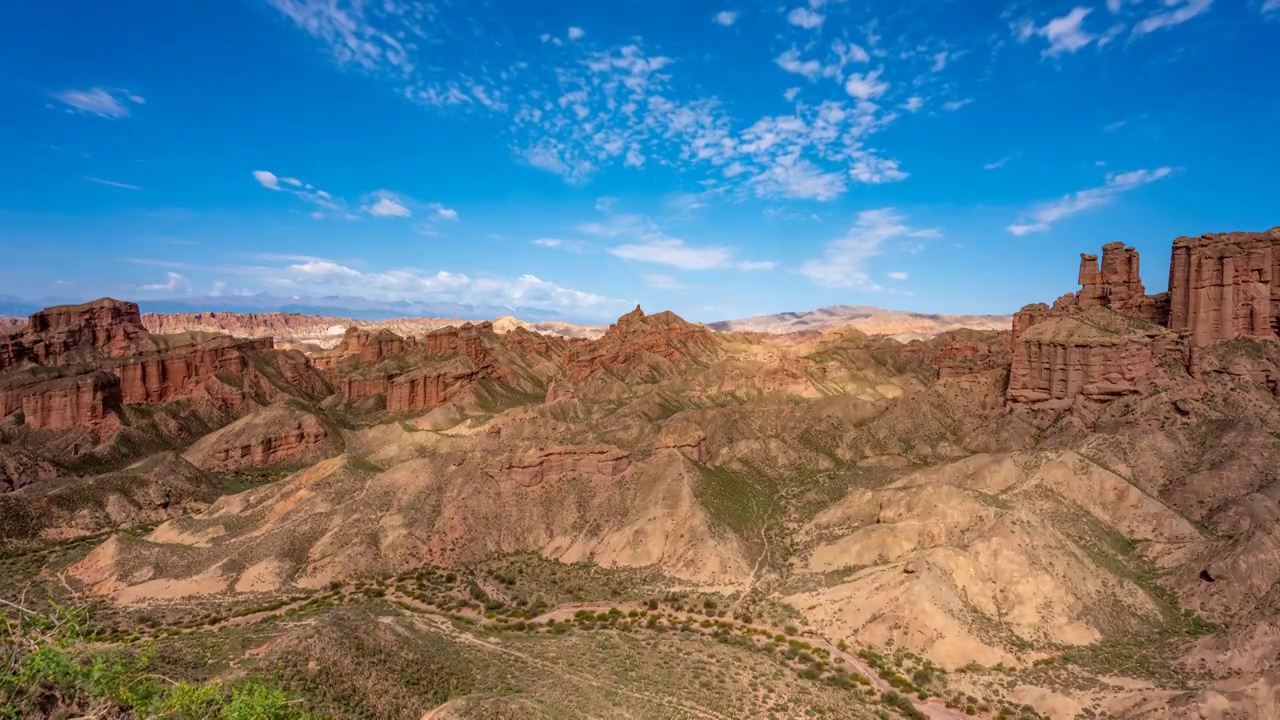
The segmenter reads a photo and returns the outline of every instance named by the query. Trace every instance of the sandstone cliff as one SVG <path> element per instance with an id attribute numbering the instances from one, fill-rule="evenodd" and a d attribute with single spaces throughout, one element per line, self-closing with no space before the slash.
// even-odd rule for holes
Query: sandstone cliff
<path id="1" fill-rule="evenodd" d="M 33 314 L 20 332 L 0 337 L 0 418 L 22 410 L 22 423 L 33 430 L 90 429 L 109 436 L 120 427 L 119 408 L 168 403 L 183 400 L 207 402 L 217 411 L 233 410 L 246 402 L 263 403 L 296 394 L 318 400 L 332 390 L 301 353 L 274 351 L 271 338 L 249 340 L 198 332 L 175 335 L 151 335 L 142 325 L 136 304 L 105 299 L 83 305 L 52 308 Z"/>

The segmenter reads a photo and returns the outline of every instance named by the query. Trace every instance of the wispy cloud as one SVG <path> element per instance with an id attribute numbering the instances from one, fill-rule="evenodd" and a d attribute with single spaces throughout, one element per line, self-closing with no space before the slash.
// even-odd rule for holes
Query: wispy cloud
<path id="1" fill-rule="evenodd" d="M 617 244 L 606 249 L 609 254 L 630 261 L 665 265 L 685 270 L 698 271 L 729 269 L 756 271 L 771 269 L 774 263 L 765 261 L 737 260 L 735 248 L 719 245 L 695 245 L 667 234 L 651 219 L 640 215 L 614 212 L 610 202 L 602 206 L 607 217 L 602 221 L 583 223 L 576 228 L 584 234 L 611 240 Z"/>
<path id="2" fill-rule="evenodd" d="M 53 98 L 64 104 L 70 112 L 90 114 L 109 119 L 120 119 L 130 116 L 130 105 L 140 105 L 146 102 L 144 98 L 125 89 L 95 87 L 87 90 L 69 89 L 53 94 Z"/>
<path id="3" fill-rule="evenodd" d="M 683 292 L 685 288 L 684 284 L 672 276 L 663 274 L 647 274 L 642 277 L 643 282 L 648 286 L 657 289 L 673 292 Z"/>
<path id="4" fill-rule="evenodd" d="M 655 238 L 644 242 L 624 244 L 609 248 L 608 252 L 621 258 L 643 262 L 662 264 L 688 270 L 707 270 L 727 267 L 733 254 L 729 248 L 718 246 L 689 246 L 683 240 L 675 238 Z"/>
<path id="5" fill-rule="evenodd" d="M 791 10 L 787 13 L 787 21 L 792 25 L 806 29 L 814 29 L 820 27 L 825 20 L 825 16 L 821 13 L 817 12 L 806 7 L 798 7 Z"/>
<path id="6" fill-rule="evenodd" d="M 1019 236 L 1048 230 L 1056 221 L 1081 212 L 1109 204 L 1117 195 L 1171 176 L 1177 172 L 1177 168 L 1165 166 L 1154 169 L 1141 169 L 1124 173 L 1108 175 L 1103 185 L 1069 194 L 1056 200 L 1039 204 L 1023 217 L 1020 222 L 1008 226 L 1007 230 L 1014 235 Z"/>
<path id="7" fill-rule="evenodd" d="M 190 282 L 182 275 L 175 272 L 167 272 L 165 282 L 140 286 L 138 289 L 142 291 L 172 291 L 185 290 L 190 288 Z"/>
<path id="8" fill-rule="evenodd" d="M 578 40 L 585 36 L 585 30 L 579 27 L 569 27 L 567 31 L 567 35 L 570 40 Z"/>
<path id="9" fill-rule="evenodd" d="M 890 279 L 896 281 L 904 281 L 908 279 L 908 273 L 899 271 L 888 272 L 887 277 Z"/>
<path id="10" fill-rule="evenodd" d="M 1146 16 L 1134 26 L 1133 35 L 1140 36 L 1162 29 L 1182 24 L 1208 11 L 1214 0 L 1164 0 L 1165 10 Z"/>
<path id="11" fill-rule="evenodd" d="M 82 176 L 82 179 L 89 182 L 124 189 L 136 191 L 140 191 L 144 189 L 139 186 L 99 178 L 91 176 Z"/>
<path id="12" fill-rule="evenodd" d="M 852 4 L 794 0 L 760 20 L 810 30 L 775 57 L 777 66 L 814 84 L 803 92 L 778 88 L 791 107 L 772 115 L 739 115 L 741 108 L 702 91 L 696 54 L 683 47 L 652 47 L 638 36 L 613 47 L 556 33 L 521 39 L 483 13 L 450 12 L 441 4 L 339 0 L 266 0 L 286 18 L 316 40 L 341 67 L 376 77 L 410 100 L 444 112 L 490 113 L 515 159 L 529 167 L 552 173 L 572 185 L 584 185 L 606 168 L 667 168 L 699 176 L 698 181 L 729 193 L 773 199 L 834 199 L 859 182 L 891 182 L 907 177 L 890 150 L 871 146 L 871 138 L 895 122 L 903 110 L 919 111 L 937 87 L 957 95 L 948 71 L 964 50 L 926 37 L 903 41 L 910 51 L 890 52 L 874 26 L 843 32 L 838 39 L 821 39 L 837 20 L 846 21 Z M 738 9 L 726 7 L 703 16 L 722 26 L 741 22 Z"/>
<path id="13" fill-rule="evenodd" d="M 582 252 L 586 249 L 587 245 L 584 241 L 578 240 L 570 240 L 558 238 L 539 238 L 532 241 L 532 244 L 542 247 L 561 250 L 578 253 Z"/>
<path id="14" fill-rule="evenodd" d="M 1015 31 L 1020 39 L 1024 41 L 1033 36 L 1043 37 L 1050 45 L 1041 52 L 1044 57 L 1051 57 L 1074 53 L 1096 40 L 1097 36 L 1085 30 L 1083 24 L 1086 18 L 1093 12 L 1093 8 L 1075 7 L 1065 15 L 1051 19 L 1043 27 L 1037 27 L 1029 21 L 1024 21 L 1016 27 Z"/>
<path id="15" fill-rule="evenodd" d="M 739 12 L 729 10 L 717 12 L 713 17 L 714 22 L 720 25 L 728 27 L 733 25 L 738 18 Z"/>
<path id="16" fill-rule="evenodd" d="M 821 258 L 805 262 L 799 271 L 817 285 L 825 287 L 846 287 L 869 291 L 878 291 L 884 289 L 872 280 L 867 265 L 868 261 L 881 253 L 886 243 L 911 236 L 913 231 L 902 214 L 893 207 L 861 211 L 851 228 L 841 237 L 828 244 Z"/>
<path id="17" fill-rule="evenodd" d="M 1267 0 L 1261 5 L 1260 11 L 1264 14 L 1280 11 L 1280 0 Z"/>
<path id="18" fill-rule="evenodd" d="M 1019 153 L 1016 153 L 992 162 L 987 163 L 983 165 L 983 170 L 993 170 L 1002 168 L 1017 157 Z"/>

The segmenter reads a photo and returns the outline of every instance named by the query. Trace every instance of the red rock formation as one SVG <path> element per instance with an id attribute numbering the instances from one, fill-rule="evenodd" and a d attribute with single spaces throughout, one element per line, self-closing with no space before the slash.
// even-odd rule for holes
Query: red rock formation
<path id="1" fill-rule="evenodd" d="M 1145 296 L 1145 289 L 1140 278 L 1140 267 L 1139 252 L 1119 242 L 1105 244 L 1100 268 L 1097 255 L 1082 253 L 1079 281 L 1082 288 L 1076 295 L 1081 307 L 1099 306 L 1119 309 L 1131 300 Z"/>
<path id="2" fill-rule="evenodd" d="M 713 333 L 702 326 L 689 323 L 669 311 L 646 316 L 638 305 L 633 311 L 619 318 L 600 339 L 589 343 L 575 343 L 566 357 L 570 377 L 581 380 L 602 368 L 623 375 L 650 359 L 656 359 L 676 364 L 693 359 L 704 359 L 718 352 L 719 344 Z"/>
<path id="3" fill-rule="evenodd" d="M 456 389 L 478 378 L 478 373 L 461 374 L 457 373 L 424 373 L 398 377 L 389 383 L 387 390 L 387 411 L 393 413 L 400 413 L 426 410 L 442 405 L 455 393 Z"/>
<path id="4" fill-rule="evenodd" d="M 1120 314 L 1096 307 L 1074 312 L 1061 312 L 1039 322 L 1020 333 L 1014 343 L 1007 397 L 1015 403 L 1035 403 L 1047 401 L 1065 401 L 1064 408 L 1077 395 L 1089 400 L 1104 401 L 1128 394 L 1145 392 L 1150 386 L 1152 372 L 1160 355 L 1179 350 L 1178 340 L 1167 331 L 1152 325 L 1136 326 Z"/>
<path id="5" fill-rule="evenodd" d="M 121 406 L 152 404 L 199 398 L 211 399 L 222 409 L 239 406 L 249 396 L 270 402 L 286 391 L 276 383 L 312 396 L 321 396 L 331 391 L 301 353 L 274 353 L 272 339 L 238 340 L 226 336 L 192 333 L 170 336 L 151 335 L 142 327 L 136 304 L 106 299 L 83 305 L 54 307 L 32 315 L 21 333 L 0 336 L 0 367 L 10 370 L 0 377 L 0 417 L 22 408 L 27 425 L 34 429 L 62 429 L 74 427 L 111 431 L 119 426 L 113 411 Z"/>
<path id="6" fill-rule="evenodd" d="M 1184 237 L 1175 239 L 1169 277 L 1169 327 L 1175 330 L 1188 330 L 1197 347 L 1240 336 L 1263 338 L 1275 338 L 1280 321 L 1280 227 L 1267 232 L 1211 234 L 1196 238 Z"/>
<path id="7" fill-rule="evenodd" d="M 24 421 L 29 428 L 40 430 L 57 430 L 75 427 L 98 429 L 118 423 L 112 410 L 120 405 L 119 384 L 115 377 L 106 373 L 99 372 L 90 374 L 56 379 L 34 384 L 26 388 L 21 398 Z"/>
<path id="8" fill-rule="evenodd" d="M 575 446 L 538 450 L 510 457 L 500 458 L 491 462 L 485 470 L 489 476 L 502 483 L 513 483 L 523 487 L 530 487 L 569 475 L 575 475 L 591 480 L 601 480 L 616 477 L 624 473 L 630 466 L 631 462 L 629 453 L 609 446 Z"/>
<path id="9" fill-rule="evenodd" d="M 83 357 L 71 357 L 73 350 L 110 358 L 125 357 L 135 352 L 137 343 L 147 336 L 136 304 L 104 298 L 87 304 L 51 307 L 31 315 L 21 332 L 0 336 L 0 371 L 25 362 L 39 365 L 56 366 L 78 361 Z"/>
<path id="10" fill-rule="evenodd" d="M 272 340 L 268 338 L 256 340 L 238 340 L 226 337 L 220 337 L 208 342 L 181 346 L 132 358 L 109 370 L 120 378 L 121 397 L 124 404 L 131 405 L 168 402 L 193 396 L 208 379 L 222 372 L 237 378 L 243 376 L 250 367 L 246 352 L 272 349 Z"/>

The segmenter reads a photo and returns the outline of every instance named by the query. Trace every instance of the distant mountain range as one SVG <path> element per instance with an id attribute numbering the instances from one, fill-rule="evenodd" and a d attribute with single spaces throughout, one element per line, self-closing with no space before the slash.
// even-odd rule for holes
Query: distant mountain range
<path id="1" fill-rule="evenodd" d="M 209 312 L 234 313 L 287 313 L 374 322 L 406 318 L 446 318 L 471 321 L 491 320 L 505 316 L 514 316 L 530 323 L 576 320 L 550 312 L 531 308 L 438 303 L 376 301 L 354 296 L 332 296 L 285 298 L 261 293 L 247 296 L 193 297 L 138 301 L 143 313 L 178 314 Z M 1010 327 L 1011 315 L 965 315 L 933 314 L 891 310 L 867 306 L 836 305 L 810 311 L 782 313 L 708 323 L 706 327 L 719 332 L 761 332 L 765 333 L 820 332 L 851 326 L 869 334 L 883 334 L 906 340 L 931 337 L 940 333 L 963 328 L 1001 330 Z M 0 315 L 24 317 L 44 307 L 83 301 L 74 299 L 54 298 L 32 301 L 10 296 L 0 296 Z M 582 325 L 598 324 L 578 321 Z"/>
<path id="2" fill-rule="evenodd" d="M 866 306 L 835 305 L 805 312 L 790 312 L 710 323 L 706 327 L 723 332 L 741 331 L 770 333 L 819 332 L 851 326 L 869 334 L 884 334 L 907 340 L 934 336 L 940 333 L 963 328 L 989 330 L 1009 329 L 1012 319 L 1011 315 L 963 315 L 931 314 L 892 310 Z"/>

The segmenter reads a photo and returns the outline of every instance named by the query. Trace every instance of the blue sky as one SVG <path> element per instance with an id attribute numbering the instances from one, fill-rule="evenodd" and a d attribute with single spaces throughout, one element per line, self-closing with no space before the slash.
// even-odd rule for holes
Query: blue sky
<path id="1" fill-rule="evenodd" d="M 1164 289 L 1170 242 L 1179 235 L 1279 225 L 1280 0 L 1077 0 L 1070 2 L 795 0 L 772 2 L 672 0 L 191 0 L 6 3 L 0 20 L 0 293 L 29 298 L 130 298 L 342 295 L 508 307 L 577 320 L 609 320 L 637 303 L 703 321 L 844 303 L 940 312 L 1006 312 L 1074 289 L 1078 254 L 1118 239 L 1139 247 L 1149 291 Z"/>

